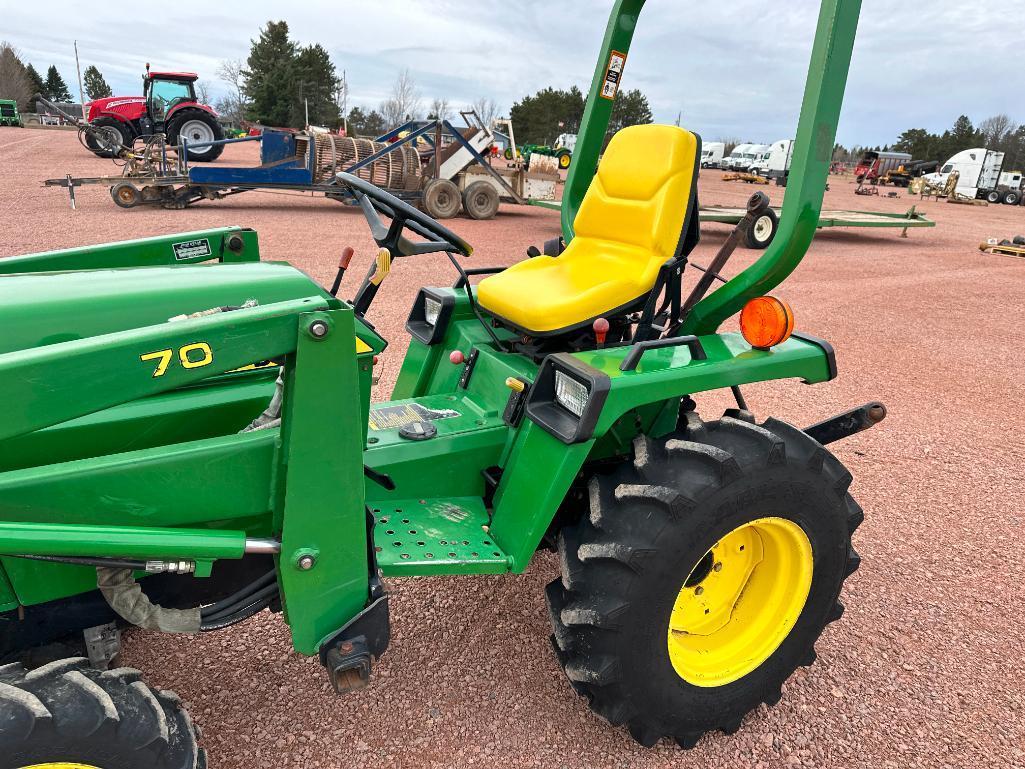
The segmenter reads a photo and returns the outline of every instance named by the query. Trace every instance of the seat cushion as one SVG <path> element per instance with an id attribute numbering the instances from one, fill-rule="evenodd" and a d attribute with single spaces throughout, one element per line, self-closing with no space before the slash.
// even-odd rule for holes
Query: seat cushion
<path id="1" fill-rule="evenodd" d="M 560 257 L 538 256 L 481 281 L 476 294 L 482 308 L 515 328 L 536 335 L 552 334 L 580 327 L 600 316 L 615 315 L 646 297 L 655 284 L 660 267 L 675 256 L 690 217 L 695 215 L 696 162 L 700 154 L 700 138 L 676 126 L 644 125 L 622 129 L 611 140 L 574 221 L 575 237 Z"/>
<path id="2" fill-rule="evenodd" d="M 555 333 L 585 325 L 595 318 L 632 304 L 646 295 L 654 283 L 659 264 L 648 259 L 643 249 L 614 242 L 576 237 L 560 257 L 541 256 L 519 263 L 481 282 L 477 290 L 478 301 L 487 311 L 516 328 L 539 335 Z M 654 271 L 636 269 L 636 264 L 650 262 Z"/>

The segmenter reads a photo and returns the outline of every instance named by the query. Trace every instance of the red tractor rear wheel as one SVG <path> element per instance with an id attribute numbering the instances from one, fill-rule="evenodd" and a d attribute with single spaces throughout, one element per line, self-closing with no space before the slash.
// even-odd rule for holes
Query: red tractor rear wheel
<path id="1" fill-rule="evenodd" d="M 182 109 L 175 113 L 167 124 L 166 134 L 169 144 L 177 145 L 182 137 L 188 145 L 197 144 L 197 149 L 187 149 L 188 161 L 211 162 L 221 155 L 224 145 L 200 146 L 202 142 L 218 141 L 224 139 L 223 130 L 215 117 L 208 112 L 198 109 Z"/>

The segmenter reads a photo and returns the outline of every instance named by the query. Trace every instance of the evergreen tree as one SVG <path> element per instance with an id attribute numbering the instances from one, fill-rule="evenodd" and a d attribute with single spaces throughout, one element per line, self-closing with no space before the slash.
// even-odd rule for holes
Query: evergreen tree
<path id="1" fill-rule="evenodd" d="M 584 110 L 584 96 L 578 87 L 574 86 L 567 90 L 558 90 L 548 87 L 513 104 L 510 113 L 518 140 L 530 144 L 552 144 L 560 133 L 574 133 L 578 129 Z"/>
<path id="2" fill-rule="evenodd" d="M 292 65 L 292 84 L 291 93 L 293 97 L 289 124 L 295 127 L 304 127 L 307 105 L 309 112 L 309 122 L 314 125 L 333 126 L 337 125 L 339 117 L 338 105 L 335 101 L 335 94 L 340 82 L 335 73 L 335 68 L 326 50 L 319 43 L 300 49 Z"/>
<path id="3" fill-rule="evenodd" d="M 95 66 L 91 65 L 85 69 L 83 76 L 85 93 L 88 99 L 93 100 L 102 98 L 112 96 L 112 90 L 98 69 Z"/>
<path id="4" fill-rule="evenodd" d="M 612 109 L 609 127 L 609 136 L 619 130 L 632 125 L 649 124 L 653 122 L 653 116 L 647 99 L 640 90 L 634 89 L 629 91 L 621 91 L 617 96 Z"/>
<path id="5" fill-rule="evenodd" d="M 36 105 L 35 94 L 45 94 L 45 85 L 43 80 L 39 73 L 30 62 L 26 67 L 26 74 L 31 84 L 31 96 L 27 106 L 30 111 L 36 111 Z"/>
<path id="6" fill-rule="evenodd" d="M 363 128 L 366 121 L 366 115 L 360 107 L 353 106 L 346 117 L 347 131 L 347 136 L 358 136 L 364 133 Z"/>
<path id="7" fill-rule="evenodd" d="M 69 89 L 55 66 L 51 65 L 48 69 L 43 92 L 44 96 L 52 101 L 60 103 L 70 103 L 72 99 Z"/>
<path id="8" fill-rule="evenodd" d="M 244 91 L 249 101 L 247 115 L 252 120 L 274 126 L 287 126 L 291 121 L 294 95 L 292 86 L 293 64 L 296 57 L 296 45 L 290 40 L 287 22 L 269 21 L 261 32 L 258 39 L 253 42 L 247 62 Z"/>
<path id="9" fill-rule="evenodd" d="M 383 135 L 387 130 L 386 122 L 383 116 L 377 110 L 372 110 L 367 116 L 364 126 L 365 134 L 368 136 L 375 137 Z"/>
<path id="10" fill-rule="evenodd" d="M 894 146 L 895 151 L 910 153 L 913 159 L 920 160 L 936 160 L 941 163 L 944 158 L 938 158 L 937 137 L 926 130 L 921 128 L 914 128 L 902 132 Z"/>

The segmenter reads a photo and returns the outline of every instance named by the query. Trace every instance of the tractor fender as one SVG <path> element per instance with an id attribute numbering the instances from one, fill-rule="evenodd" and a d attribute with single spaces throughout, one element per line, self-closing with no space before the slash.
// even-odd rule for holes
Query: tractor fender
<path id="1" fill-rule="evenodd" d="M 211 107 L 197 102 L 183 102 L 173 106 L 167 113 L 164 119 L 165 124 L 168 123 L 182 111 L 191 110 L 196 110 L 205 112 L 216 118 L 218 117 L 218 113 Z"/>

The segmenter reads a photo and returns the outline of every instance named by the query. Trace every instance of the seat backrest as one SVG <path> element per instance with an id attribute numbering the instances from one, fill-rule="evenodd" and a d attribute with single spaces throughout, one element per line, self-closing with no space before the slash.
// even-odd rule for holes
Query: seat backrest
<path id="1" fill-rule="evenodd" d="M 643 249 L 661 263 L 681 252 L 686 254 L 696 241 L 696 187 L 701 145 L 700 137 L 680 127 L 650 124 L 624 128 L 615 134 L 607 147 L 574 221 L 575 237 L 614 242 Z"/>

